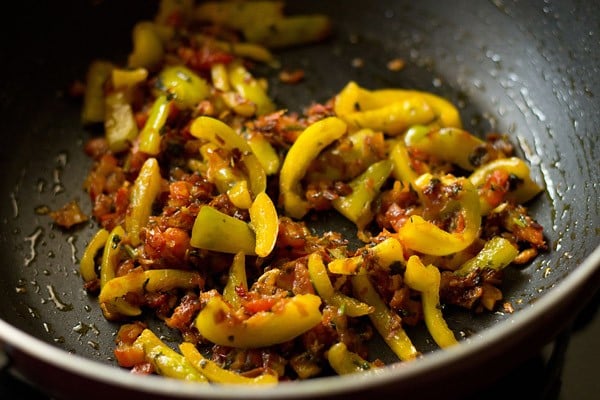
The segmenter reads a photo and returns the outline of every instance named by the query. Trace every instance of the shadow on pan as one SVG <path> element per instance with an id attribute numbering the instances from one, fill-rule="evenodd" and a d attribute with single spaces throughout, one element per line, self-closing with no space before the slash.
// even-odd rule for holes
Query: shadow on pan
<path id="1" fill-rule="evenodd" d="M 458 104 L 466 129 L 481 136 L 490 131 L 507 132 L 531 166 L 535 179 L 547 189 L 531 206 L 534 216 L 544 227 L 551 250 L 523 268 L 511 268 L 506 275 L 505 294 L 518 311 L 513 315 L 495 314 L 475 317 L 452 311 L 447 317 L 451 328 L 467 337 L 465 345 L 443 352 L 434 352 L 412 365 L 398 365 L 372 377 L 324 378 L 267 389 L 201 388 L 153 377 L 134 377 L 116 367 L 112 355 L 117 325 L 104 320 L 95 299 L 84 293 L 77 261 L 95 229 L 93 223 L 73 231 L 61 231 L 39 212 L 45 208 L 56 209 L 71 200 L 78 200 L 87 212 L 91 207 L 81 183 L 91 164 L 81 149 L 90 133 L 79 124 L 80 105 L 66 94 L 69 83 L 82 78 L 90 61 L 98 57 L 123 62 L 131 47 L 130 32 L 135 21 L 154 15 L 155 2 L 67 1 L 56 4 L 20 4 L 1 43 L 0 119 L 0 161 L 3 170 L 0 246 L 2 256 L 0 288 L 5 298 L 0 304 L 0 338 L 15 370 L 57 398 L 75 398 L 83 392 L 92 400 L 114 392 L 134 398 L 358 398 L 370 394 L 401 393 L 405 395 L 458 397 L 489 381 L 546 344 L 575 317 L 600 286 L 600 182 L 600 116 L 597 109 L 600 92 L 599 18 L 590 1 L 532 5 L 518 2 L 354 1 L 309 1 L 288 5 L 289 12 L 322 12 L 334 18 L 334 37 L 322 44 L 285 50 L 278 54 L 285 68 L 303 68 L 307 75 L 302 85 L 280 85 L 271 70 L 270 92 L 280 106 L 299 111 L 313 101 L 326 101 L 352 79 L 367 88 L 404 87 L 434 92 Z M 315 229 L 344 229 L 350 237 L 354 232 L 334 215 Z M 425 332 L 411 332 L 418 349 L 435 350 Z M 399 58 L 407 61 L 404 70 L 392 72 L 386 62 Z M 391 361 L 380 343 L 375 354 Z M 156 324 L 155 329 L 168 337 L 172 334 Z M 459 377 L 470 375 L 468 386 Z"/>

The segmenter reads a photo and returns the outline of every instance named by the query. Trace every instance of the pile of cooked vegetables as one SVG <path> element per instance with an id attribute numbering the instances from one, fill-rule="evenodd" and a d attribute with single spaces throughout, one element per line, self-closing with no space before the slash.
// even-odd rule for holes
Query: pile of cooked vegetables
<path id="1" fill-rule="evenodd" d="M 154 374 L 197 382 L 263 384 L 335 374 L 346 374 L 382 367 L 384 363 L 369 356 L 367 343 L 379 334 L 401 362 L 420 357 L 405 328 L 423 323 L 440 349 L 459 343 L 444 318 L 444 307 L 460 307 L 475 313 L 513 310 L 501 292 L 503 269 L 512 264 L 525 264 L 546 248 L 543 232 L 524 205 L 542 190 L 505 135 L 491 133 L 484 140 L 463 130 L 459 113 L 450 102 L 429 92 L 396 88 L 370 89 L 351 81 L 323 104 L 313 103 L 300 113 L 277 108 L 269 95 L 266 80 L 252 74 L 257 63 L 279 68 L 274 49 L 322 40 L 331 32 L 331 21 L 324 15 L 285 15 L 281 1 L 194 2 L 190 0 L 163 0 L 154 20 L 138 22 L 133 29 L 133 48 L 124 66 L 104 59 L 91 62 L 85 84 L 82 118 L 85 124 L 104 124 L 103 135 L 91 135 L 84 149 L 95 162 L 84 183 L 99 230 L 87 245 L 79 266 L 87 293 L 96 296 L 105 319 L 122 322 L 114 352 L 117 363 L 137 373 Z M 326 218 L 336 212 L 355 225 L 360 245 L 355 249 L 339 231 L 315 232 L 307 221 Z M 178 347 L 163 340 L 144 323 L 152 315 L 181 336 Z M 64 227 L 84 220 L 75 204 L 51 215 Z"/>

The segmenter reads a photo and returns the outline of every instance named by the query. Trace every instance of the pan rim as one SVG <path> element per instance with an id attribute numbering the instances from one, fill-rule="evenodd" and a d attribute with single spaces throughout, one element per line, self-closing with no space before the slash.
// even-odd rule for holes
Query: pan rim
<path id="1" fill-rule="evenodd" d="M 485 350 L 491 346 L 507 347 L 514 337 L 515 332 L 526 331 L 527 327 L 540 319 L 545 318 L 570 296 L 582 296 L 581 289 L 592 279 L 597 279 L 600 274 L 600 246 L 598 246 L 561 282 L 556 285 L 538 299 L 533 306 L 520 310 L 504 321 L 464 341 L 460 345 L 443 350 L 425 354 L 421 360 L 409 363 L 401 363 L 368 373 L 345 376 L 326 377 L 300 382 L 289 382 L 266 388 L 252 388 L 231 386 L 184 384 L 180 381 L 157 376 L 140 376 L 131 374 L 128 370 L 105 364 L 80 355 L 71 353 L 43 341 L 17 328 L 0 317 L 0 342 L 3 343 L 10 359 L 10 348 L 15 349 L 61 370 L 111 386 L 130 389 L 139 392 L 168 395 L 172 398 L 202 398 L 207 397 L 223 399 L 242 398 L 256 399 L 261 398 L 307 398 L 317 395 L 323 396 L 344 394 L 357 390 L 363 390 L 387 384 L 398 384 L 401 380 L 407 384 L 413 379 L 426 372 L 442 371 L 447 367 L 469 359 L 475 355 L 481 356 Z M 580 311 L 599 288 L 597 284 L 589 290 L 587 301 L 579 303 L 580 309 L 574 311 Z"/>

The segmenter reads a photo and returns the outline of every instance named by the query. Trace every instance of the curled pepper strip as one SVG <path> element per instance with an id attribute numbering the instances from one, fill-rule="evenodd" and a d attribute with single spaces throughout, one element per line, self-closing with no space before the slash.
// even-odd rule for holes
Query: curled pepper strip
<path id="1" fill-rule="evenodd" d="M 282 300 L 285 304 L 271 311 L 260 311 L 245 319 L 241 319 L 236 315 L 236 311 L 218 295 L 212 297 L 198 315 L 194 324 L 202 336 L 211 342 L 225 346 L 240 348 L 260 348 L 289 341 L 309 330 L 321 322 L 322 315 L 319 309 L 321 302 L 320 297 L 312 294 L 300 294 Z"/>
<path id="2" fill-rule="evenodd" d="M 441 348 L 445 348 L 454 345 L 458 343 L 453 333 L 449 328 L 443 317 L 440 305 L 439 289 L 441 276 L 438 268 L 431 264 L 427 266 L 423 264 L 418 256 L 411 256 L 408 260 L 404 277 L 405 283 L 412 289 L 421 292 L 421 298 L 424 315 L 425 323 L 433 339 Z"/>
<path id="3" fill-rule="evenodd" d="M 251 227 L 254 231 L 256 236 L 255 253 L 260 257 L 267 257 L 273 249 L 277 240 L 279 229 L 279 220 L 276 208 L 269 196 L 265 192 L 261 192 L 256 197 L 249 210 Z"/>
<path id="4" fill-rule="evenodd" d="M 196 382 L 208 382 L 207 378 L 196 368 L 192 364 L 188 359 L 174 350 L 166 344 L 149 329 L 144 329 L 135 341 L 133 345 L 143 348 L 145 360 L 153 366 L 157 374 L 167 377 Z"/>
<path id="5" fill-rule="evenodd" d="M 395 237 L 390 237 L 372 247 L 365 249 L 361 254 L 351 257 L 335 259 L 329 262 L 327 267 L 330 272 L 343 275 L 353 275 L 367 272 L 363 267 L 367 259 L 372 259 L 380 268 L 387 268 L 395 262 L 400 262 L 405 263 L 402 245 Z"/>
<path id="6" fill-rule="evenodd" d="M 125 235 L 125 230 L 119 225 L 112 229 L 106 240 L 102 256 L 100 272 L 100 281 L 101 289 L 107 283 L 115 277 L 116 269 L 119 262 L 120 252 L 120 243 Z"/>
<path id="7" fill-rule="evenodd" d="M 306 128 L 298 137 L 294 143 L 290 148 L 284 160 L 280 173 L 280 192 L 283 204 L 286 214 L 294 218 L 301 219 L 309 210 L 309 203 L 301 196 L 301 180 L 304 176 L 309 165 L 318 155 L 327 146 L 344 135 L 347 129 L 346 125 L 341 119 L 334 117 L 328 117 L 317 122 Z"/>
<path id="8" fill-rule="evenodd" d="M 404 139 L 406 146 L 418 149 L 441 160 L 450 162 L 468 171 L 474 170 L 476 166 L 472 163 L 473 157 L 478 147 L 483 146 L 485 142 L 466 131 L 458 128 L 451 127 L 436 129 L 430 129 L 426 127 L 413 127 L 406 132 Z"/>
<path id="9" fill-rule="evenodd" d="M 81 119 L 84 124 L 89 124 L 103 122 L 105 118 L 105 114 L 104 85 L 110 76 L 112 71 L 115 67 L 112 63 L 102 60 L 94 60 L 89 67 L 86 76 L 86 86 L 84 94 Z"/>
<path id="10" fill-rule="evenodd" d="M 375 367 L 369 362 L 361 357 L 356 353 L 349 350 L 343 342 L 338 342 L 330 347 L 327 353 L 327 358 L 330 365 L 338 375 L 343 375 L 367 371 Z"/>
<path id="11" fill-rule="evenodd" d="M 529 168 L 525 161 L 517 157 L 509 157 L 511 158 L 498 159 L 490 162 L 476 169 L 468 178 L 478 191 L 480 196 L 480 206 L 482 215 L 486 215 L 503 200 L 511 200 L 517 203 L 522 204 L 530 200 L 542 191 L 542 187 L 532 180 Z M 486 188 L 486 184 L 490 178 L 496 171 L 500 171 L 509 178 L 512 177 L 516 178 L 517 183 L 515 188 L 509 187 L 507 191 L 499 196 L 487 196 L 485 192 L 487 190 L 493 192 L 501 188 L 495 188 L 493 184 Z"/>
<path id="12" fill-rule="evenodd" d="M 167 120 L 169 114 L 171 101 L 164 95 L 159 95 L 156 99 L 150 111 L 149 116 L 144 126 L 138 136 L 139 146 L 140 151 L 153 156 L 159 155 L 161 142 L 161 132 Z"/>
<path id="13" fill-rule="evenodd" d="M 369 318 L 383 339 L 390 348 L 402 361 L 406 361 L 414 359 L 420 355 L 414 346 L 412 342 L 402 327 L 401 320 L 399 316 L 390 310 L 381 298 L 372 285 L 367 274 L 360 274 L 352 276 L 351 280 L 354 292 L 358 299 L 368 304 L 374 308 L 373 312 L 369 314 Z"/>
<path id="14" fill-rule="evenodd" d="M 164 94 L 171 97 L 180 108 L 185 109 L 191 109 L 199 104 L 198 103 L 208 97 L 210 93 L 210 86 L 205 80 L 187 67 L 180 65 L 165 67 L 158 76 L 157 84 L 156 85 L 159 93 Z"/>
<path id="15" fill-rule="evenodd" d="M 448 202 L 441 212 L 458 213 L 458 218 L 462 219 L 461 225 L 464 225 L 460 231 L 450 233 L 440 228 L 431 222 L 418 215 L 412 215 L 398 231 L 397 236 L 404 247 L 426 254 L 442 256 L 458 252 L 469 246 L 477 237 L 481 222 L 481 217 L 479 205 L 479 197 L 475 189 L 469 180 L 465 178 L 458 178 L 448 175 L 435 179 L 432 174 L 423 174 L 417 181 L 417 185 L 422 192 L 427 186 L 432 184 L 437 179 L 454 193 L 454 198 Z"/>
<path id="16" fill-rule="evenodd" d="M 227 282 L 223 290 L 223 298 L 235 308 L 239 308 L 241 305 L 241 299 L 236 290 L 236 288 L 248 289 L 245 265 L 245 256 L 243 252 L 239 252 L 235 255 L 229 270 Z"/>
<path id="17" fill-rule="evenodd" d="M 179 349 L 187 361 L 212 383 L 225 384 L 268 385 L 272 385 L 278 383 L 278 376 L 270 373 L 264 373 L 256 377 L 250 378 L 242 375 L 233 371 L 222 368 L 215 362 L 204 357 L 192 343 L 184 342 L 179 345 Z"/>
<path id="18" fill-rule="evenodd" d="M 332 285 L 328 275 L 324 264 L 320 255 L 316 253 L 311 253 L 308 258 L 308 270 L 311 281 L 316 291 L 326 304 L 330 304 L 344 310 L 345 314 L 351 317 L 355 317 L 367 315 L 373 311 L 373 307 L 335 290 Z"/>
<path id="19" fill-rule="evenodd" d="M 490 268 L 496 270 L 502 269 L 512 263 L 519 253 L 518 249 L 508 240 L 499 236 L 495 236 L 486 242 L 482 250 L 474 257 L 465 262 L 462 266 L 453 273 L 460 276 L 465 276 L 478 269 Z"/>
<path id="20" fill-rule="evenodd" d="M 143 164 L 138 176 L 134 182 L 131 192 L 130 204 L 129 204 L 125 218 L 125 230 L 127 231 L 130 241 L 133 246 L 137 246 L 140 242 L 139 236 L 142 228 L 146 226 L 152 211 L 153 204 L 160 191 L 162 179 L 158 162 L 155 158 L 148 158 Z"/>
<path id="21" fill-rule="evenodd" d="M 253 103 L 256 107 L 256 115 L 263 115 L 275 111 L 275 106 L 274 104 L 267 94 L 265 90 L 260 84 L 240 62 L 236 62 L 234 61 L 227 66 L 228 74 L 231 86 L 238 92 L 241 97 Z"/>
<path id="22" fill-rule="evenodd" d="M 80 272 L 82 277 L 85 282 L 88 282 L 98 278 L 95 268 L 95 256 L 106 244 L 110 233 L 105 229 L 99 229 L 89 242 L 85 249 L 80 261 Z"/>
<path id="23" fill-rule="evenodd" d="M 190 245 L 198 248 L 226 253 L 235 254 L 241 251 L 248 255 L 255 255 L 256 243 L 255 233 L 247 223 L 241 220 L 223 213 L 208 205 L 201 206 L 201 208 L 195 220 L 192 230 L 192 234 L 190 240 Z"/>
<path id="24" fill-rule="evenodd" d="M 99 295 L 99 301 L 105 317 L 110 320 L 117 320 L 124 316 L 136 316 L 141 314 L 141 310 L 139 306 L 131 304 L 125 300 L 125 296 L 130 293 L 141 294 L 148 292 L 152 292 L 167 291 L 179 288 L 186 289 L 191 289 L 196 288 L 202 285 L 203 279 L 198 273 L 194 272 L 172 269 L 155 269 L 157 270 L 137 271 L 133 271 L 125 275 L 111 279 L 102 288 Z"/>
<path id="25" fill-rule="evenodd" d="M 393 168 L 393 163 L 387 159 L 372 164 L 360 175 L 351 181 L 349 185 L 352 189 L 352 193 L 346 196 L 342 196 L 333 200 L 332 204 L 335 209 L 355 224 L 360 231 L 373 219 L 373 212 L 371 209 L 371 205 L 379 193 L 380 189 L 387 180 L 391 173 Z"/>
<path id="26" fill-rule="evenodd" d="M 406 146 L 402 140 L 397 140 L 392 145 L 389 156 L 393 164 L 393 168 L 392 173 L 394 178 L 406 184 L 410 184 L 416 181 L 419 176 L 415 170 L 411 167 L 411 160 Z"/>

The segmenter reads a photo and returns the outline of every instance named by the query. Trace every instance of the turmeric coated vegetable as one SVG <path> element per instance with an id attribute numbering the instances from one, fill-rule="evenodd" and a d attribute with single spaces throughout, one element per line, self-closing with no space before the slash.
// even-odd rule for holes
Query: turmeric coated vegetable
<path id="1" fill-rule="evenodd" d="M 255 255 L 256 242 L 255 233 L 246 222 L 221 212 L 212 207 L 206 205 L 202 206 L 194 222 L 190 244 L 195 247 L 203 249 L 222 252 L 226 253 L 235 254 L 241 251 L 248 255 Z"/>
<path id="2" fill-rule="evenodd" d="M 197 138 L 203 139 L 207 140 L 224 149 L 229 150 L 237 149 L 243 153 L 251 153 L 252 151 L 250 147 L 243 137 L 237 134 L 230 126 L 219 120 L 211 117 L 204 116 L 200 116 L 193 121 L 190 130 L 191 134 Z"/>
<path id="3" fill-rule="evenodd" d="M 186 381 L 201 382 L 207 382 L 207 378 L 196 368 L 192 364 L 188 359 L 174 350 L 166 344 L 149 329 L 144 329 L 138 338 L 134 341 L 134 346 L 139 346 L 143 348 L 146 361 L 152 365 L 158 374 L 169 377 L 179 379 Z"/>
<path id="4" fill-rule="evenodd" d="M 170 37 L 172 33 L 168 27 L 159 25 L 149 21 L 141 21 L 135 25 L 132 34 L 133 50 L 128 57 L 128 66 L 131 68 L 140 68 L 155 69 L 163 60 L 165 52 L 164 41 Z"/>
<path id="5" fill-rule="evenodd" d="M 271 199 L 265 192 L 261 192 L 256 197 L 249 210 L 251 223 L 251 227 L 254 231 L 256 236 L 255 253 L 261 257 L 265 257 L 269 255 L 275 246 L 278 235 L 279 227 L 279 221 L 277 211 Z"/>
<path id="6" fill-rule="evenodd" d="M 159 91 L 167 95 L 172 97 L 176 104 L 183 109 L 191 109 L 198 105 L 198 103 L 210 95 L 210 88 L 207 82 L 197 74 L 185 66 L 178 65 L 164 68 L 159 74 L 156 86 Z"/>
<path id="7" fill-rule="evenodd" d="M 510 241 L 499 236 L 496 236 L 487 241 L 482 249 L 477 255 L 466 262 L 457 270 L 453 273 L 460 276 L 464 276 L 477 269 L 492 268 L 490 269 L 499 270 L 510 264 L 517 256 L 519 252 L 518 250 Z"/>
<path id="8" fill-rule="evenodd" d="M 367 371 L 375 367 L 370 362 L 362 358 L 358 354 L 348 350 L 347 346 L 342 342 L 338 342 L 330 347 L 327 353 L 327 358 L 331 366 L 338 375 L 343 375 Z"/>
<path id="9" fill-rule="evenodd" d="M 393 352 L 403 361 L 412 360 L 419 356 L 419 353 L 414 346 L 402 326 L 400 317 L 389 309 L 377 292 L 371 283 L 367 274 L 359 274 L 352 277 L 352 284 L 354 292 L 358 299 L 368 304 L 374 308 L 373 312 L 369 314 L 369 318 L 383 339 Z"/>
<path id="10" fill-rule="evenodd" d="M 235 62 L 227 65 L 227 70 L 231 86 L 241 95 L 241 97 L 253 103 L 256 107 L 256 115 L 262 115 L 273 112 L 276 109 L 274 104 L 258 81 L 253 77 L 241 63 Z"/>
<path id="11" fill-rule="evenodd" d="M 259 348 L 281 343 L 291 340 L 312 328 L 320 322 L 322 317 L 319 308 L 321 300 L 318 296 L 310 294 L 292 296 L 282 300 L 285 304 L 270 311 L 260 311 L 247 318 L 240 318 L 232 307 L 219 296 L 212 297 L 198 315 L 195 322 L 196 327 L 203 337 L 212 342 L 220 345 L 241 348 Z"/>
<path id="12" fill-rule="evenodd" d="M 95 60 L 89 65 L 86 77 L 86 83 L 84 95 L 81 119 L 84 124 L 89 124 L 103 122 L 105 118 L 105 109 L 104 86 L 115 66 L 110 62 L 102 60 Z"/>
<path id="13" fill-rule="evenodd" d="M 227 282 L 223 290 L 223 299 L 237 309 L 241 306 L 241 299 L 236 290 L 238 288 L 248 290 L 245 265 L 245 254 L 242 252 L 238 252 L 234 257 L 229 270 Z"/>
<path id="14" fill-rule="evenodd" d="M 155 158 L 148 158 L 144 163 L 133 185 L 131 192 L 131 196 L 125 220 L 125 228 L 129 236 L 131 244 L 135 246 L 140 243 L 140 233 L 142 229 L 147 223 L 152 212 L 152 207 L 154 202 L 160 191 L 162 178 L 160 172 L 158 162 Z"/>
<path id="15" fill-rule="evenodd" d="M 334 289 L 328 276 L 327 271 L 320 255 L 316 253 L 311 253 L 308 258 L 308 270 L 311 281 L 316 291 L 326 304 L 330 304 L 342 309 L 345 314 L 351 317 L 356 317 L 369 314 L 373 311 L 373 307 L 354 298 L 346 295 Z"/>
<path id="16" fill-rule="evenodd" d="M 247 377 L 233 371 L 222 368 L 216 363 L 204 357 L 192 343 L 180 343 L 179 348 L 187 361 L 211 382 L 222 384 L 271 385 L 278 383 L 278 377 L 270 373 L 264 373 L 253 378 Z"/>
<path id="17" fill-rule="evenodd" d="M 105 246 L 110 233 L 105 229 L 99 229 L 87 245 L 80 260 L 80 272 L 82 277 L 85 282 L 88 282 L 98 278 L 95 268 L 95 259 L 97 252 Z"/>
<path id="18" fill-rule="evenodd" d="M 119 262 L 120 252 L 120 243 L 123 239 L 125 235 L 124 229 L 119 225 L 112 229 L 106 240 L 101 260 L 100 277 L 100 283 L 102 288 L 106 283 L 114 278 L 116 269 Z"/>
<path id="19" fill-rule="evenodd" d="M 393 237 L 388 237 L 377 245 L 364 249 L 361 254 L 351 257 L 335 259 L 329 262 L 328 267 L 329 271 L 333 273 L 347 275 L 352 275 L 360 273 L 365 273 L 366 271 L 362 269 L 367 259 L 372 261 L 382 268 L 388 268 L 395 262 L 400 262 L 405 263 L 403 249 L 399 241 Z"/>
<path id="20" fill-rule="evenodd" d="M 279 181 L 280 194 L 286 214 L 294 218 L 302 218 L 309 210 L 309 204 L 301 195 L 301 180 L 304 176 L 308 167 L 313 159 L 327 146 L 344 135 L 347 128 L 345 123 L 337 117 L 328 117 L 317 122 L 311 125 L 300 134 L 288 152 L 284 160 L 280 173 L 280 183 Z"/>
<path id="21" fill-rule="evenodd" d="M 164 95 L 160 95 L 155 101 L 150 111 L 149 116 L 138 138 L 139 144 L 139 149 L 143 152 L 152 156 L 156 156 L 160 152 L 161 140 L 161 133 L 169 114 L 170 100 Z"/>
<path id="22" fill-rule="evenodd" d="M 142 314 L 139 305 L 129 303 L 125 297 L 130 294 L 143 295 L 144 293 L 163 292 L 179 288 L 184 289 L 189 289 L 198 288 L 202 285 L 203 280 L 197 272 L 193 272 L 174 269 L 155 269 L 157 270 L 137 271 L 133 271 L 125 275 L 113 278 L 102 287 L 99 297 L 100 305 L 106 318 L 110 320 L 120 319 L 125 316 L 136 316 Z"/>
<path id="23" fill-rule="evenodd" d="M 443 256 L 458 252 L 469 246 L 476 238 L 480 227 L 481 219 L 479 208 L 479 200 L 476 190 L 467 178 L 456 178 L 449 175 L 434 179 L 431 174 L 425 174 L 418 179 L 417 184 L 422 193 L 430 185 L 441 184 L 441 191 L 448 190 L 450 198 L 442 211 L 457 218 L 458 231 L 449 232 L 442 229 L 419 215 L 412 215 L 398 231 L 398 237 L 403 246 L 426 254 Z"/>
<path id="24" fill-rule="evenodd" d="M 433 265 L 424 266 L 419 257 L 413 255 L 408 260 L 404 277 L 405 283 L 411 288 L 420 292 L 424 315 L 425 322 L 428 329 L 435 342 L 442 348 L 448 347 L 458 343 L 453 333 L 449 328 L 443 317 L 440 305 L 439 291 L 440 285 L 440 271 Z"/>
<path id="25" fill-rule="evenodd" d="M 124 92 L 120 91 L 109 93 L 105 98 L 105 118 L 104 120 L 105 134 L 110 150 L 114 152 L 126 151 L 138 135 L 138 130 L 131 106 L 127 100 Z"/>
<path id="26" fill-rule="evenodd" d="M 352 193 L 346 196 L 342 196 L 332 201 L 332 203 L 335 209 L 357 225 L 358 229 L 361 230 L 373 219 L 373 212 L 371 209 L 371 204 L 379 193 L 379 191 L 388 178 L 394 166 L 390 160 L 383 160 L 370 165 L 365 172 L 353 180 L 349 185 L 352 189 Z"/>

